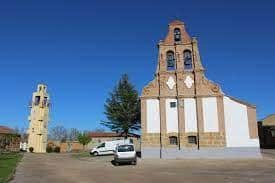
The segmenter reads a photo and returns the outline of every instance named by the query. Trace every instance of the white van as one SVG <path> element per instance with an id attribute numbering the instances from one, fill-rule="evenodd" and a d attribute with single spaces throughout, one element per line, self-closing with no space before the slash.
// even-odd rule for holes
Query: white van
<path id="1" fill-rule="evenodd" d="M 92 150 L 90 152 L 91 155 L 96 155 L 94 156 L 101 155 L 114 154 L 114 152 L 116 148 L 117 145 L 128 144 L 130 143 L 130 140 L 128 139 L 124 139 L 122 140 L 106 141 L 100 144 L 96 147 L 92 148 Z"/>

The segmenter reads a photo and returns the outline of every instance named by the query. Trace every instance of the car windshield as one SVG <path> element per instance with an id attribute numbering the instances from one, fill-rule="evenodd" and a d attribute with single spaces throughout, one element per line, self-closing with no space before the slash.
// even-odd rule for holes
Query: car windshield
<path id="1" fill-rule="evenodd" d="M 118 147 L 118 152 L 125 152 L 134 151 L 134 149 L 133 145 L 121 145 L 119 146 Z"/>

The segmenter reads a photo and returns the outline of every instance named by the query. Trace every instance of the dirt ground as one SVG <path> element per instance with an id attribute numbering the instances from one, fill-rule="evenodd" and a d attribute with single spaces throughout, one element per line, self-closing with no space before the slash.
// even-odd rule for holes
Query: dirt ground
<path id="1" fill-rule="evenodd" d="M 264 159 L 230 160 L 144 160 L 139 160 L 136 166 L 130 165 L 114 166 L 111 162 L 113 156 L 93 157 L 76 157 L 71 154 L 36 154 L 26 153 L 22 161 L 17 168 L 14 179 L 10 182 L 23 183 L 42 183 L 46 182 L 55 183 L 82 183 L 86 182 L 93 183 L 126 183 L 130 182 L 137 183 L 148 183 L 146 182 L 163 183 L 167 182 L 174 183 L 180 182 L 189 183 L 229 183 L 252 182 L 262 183 L 271 182 L 275 182 L 275 150 L 268 150 L 264 152 Z"/>

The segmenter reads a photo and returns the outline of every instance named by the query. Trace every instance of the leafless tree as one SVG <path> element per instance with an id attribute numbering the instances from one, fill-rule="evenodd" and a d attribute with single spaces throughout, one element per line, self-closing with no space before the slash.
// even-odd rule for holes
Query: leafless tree
<path id="1" fill-rule="evenodd" d="M 53 127 L 50 129 L 49 138 L 49 139 L 54 140 L 62 141 L 66 141 L 67 137 L 67 131 L 65 127 L 60 125 Z"/>
<path id="2" fill-rule="evenodd" d="M 78 136 L 80 132 L 79 130 L 75 128 L 70 128 L 72 129 L 68 129 L 67 132 L 67 140 L 72 141 L 76 141 L 78 138 Z"/>

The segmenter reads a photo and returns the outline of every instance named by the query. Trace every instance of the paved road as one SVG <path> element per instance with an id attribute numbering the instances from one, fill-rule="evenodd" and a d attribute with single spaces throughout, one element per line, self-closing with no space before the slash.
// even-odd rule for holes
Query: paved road
<path id="1" fill-rule="evenodd" d="M 145 183 L 149 182 L 158 183 L 163 183 L 167 182 L 172 183 L 182 182 L 187 183 L 191 182 L 202 183 L 210 182 L 211 183 L 228 183 L 251 182 L 262 183 L 271 182 L 275 182 L 275 151 L 269 151 L 263 160 L 258 160 L 173 160 L 139 160 L 137 166 L 125 165 L 116 167 L 111 164 L 112 157 L 96 157 L 76 158 L 69 154 L 34 154 L 26 153 L 22 161 L 17 168 L 15 176 L 11 182 L 21 183 L 64 183 L 83 183 L 87 182 L 92 183 L 126 183 L 130 182 L 137 183 Z"/>

